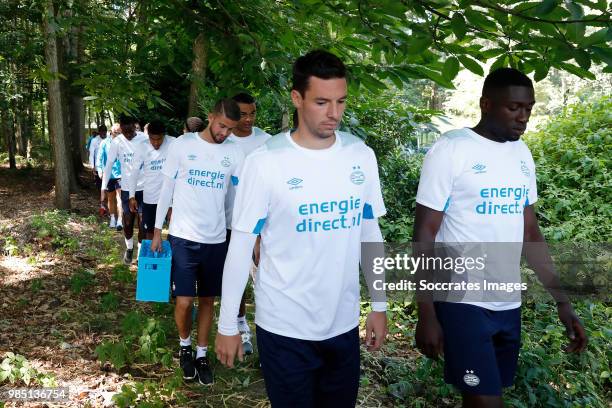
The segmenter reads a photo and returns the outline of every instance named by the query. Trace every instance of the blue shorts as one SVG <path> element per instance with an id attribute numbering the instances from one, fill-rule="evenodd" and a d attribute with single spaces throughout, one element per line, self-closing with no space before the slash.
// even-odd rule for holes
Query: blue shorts
<path id="1" fill-rule="evenodd" d="M 121 179 L 119 178 L 111 178 L 108 182 L 107 187 L 107 191 L 109 192 L 113 192 L 121 189 L 121 185 L 120 183 Z"/>
<path id="2" fill-rule="evenodd" d="M 513 384 L 521 342 L 521 308 L 499 311 L 494 311 L 468 304 L 444 302 L 435 302 L 436 316 L 442 327 L 444 338 L 444 368 L 445 382 L 456 386 L 461 392 L 476 395 L 502 395 L 502 387 L 508 387 Z"/>
<path id="3" fill-rule="evenodd" d="M 130 213 L 129 202 L 129 191 L 123 190 L 121 192 L 122 209 L 124 213 Z M 138 214 L 142 214 L 143 210 L 143 191 L 135 191 L 135 198 L 137 202 Z"/>
<path id="4" fill-rule="evenodd" d="M 332 338 L 320 341 L 301 340 L 272 333 L 257 326 L 256 330 L 258 351 L 267 393 L 273 408 L 354 408 L 356 404 L 360 374 L 360 352 L 358 327 Z"/>
<path id="5" fill-rule="evenodd" d="M 149 204 L 143 202 L 142 207 L 142 223 L 144 231 L 148 233 L 153 233 L 155 228 L 156 212 L 157 204 Z"/>
<path id="6" fill-rule="evenodd" d="M 171 279 L 173 296 L 204 297 L 221 296 L 223 269 L 228 247 L 226 242 L 215 244 L 200 243 L 169 235 L 168 239 L 172 249 L 172 258 Z"/>

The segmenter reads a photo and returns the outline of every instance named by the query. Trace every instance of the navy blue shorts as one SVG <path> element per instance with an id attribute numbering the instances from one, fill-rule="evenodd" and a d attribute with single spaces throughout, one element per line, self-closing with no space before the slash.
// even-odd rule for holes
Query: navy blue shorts
<path id="1" fill-rule="evenodd" d="M 129 202 L 129 191 L 123 190 L 121 192 L 122 209 L 124 213 L 130 213 Z M 137 202 L 138 210 L 138 214 L 142 214 L 143 210 L 143 191 L 136 191 L 135 194 L 135 198 Z"/>
<path id="2" fill-rule="evenodd" d="M 121 184 L 120 183 L 121 179 L 119 178 L 111 178 L 108 182 L 107 187 L 107 191 L 110 192 L 111 192 L 122 189 L 121 188 Z"/>
<path id="3" fill-rule="evenodd" d="M 171 279 L 173 296 L 204 297 L 221 296 L 223 269 L 228 247 L 226 242 L 215 244 L 200 243 L 168 235 L 172 250 L 172 258 Z"/>
<path id="4" fill-rule="evenodd" d="M 357 327 L 345 333 L 332 338 L 320 341 L 301 340 L 274 334 L 257 326 L 256 330 L 258 350 L 267 393 L 273 408 L 354 408 L 356 404 L 360 374 L 360 360 L 359 333 Z"/>
<path id="5" fill-rule="evenodd" d="M 149 204 L 143 202 L 142 207 L 142 223 L 144 231 L 148 233 L 153 233 L 155 228 L 156 212 L 157 204 Z"/>
<path id="6" fill-rule="evenodd" d="M 437 317 L 442 327 L 444 338 L 444 362 L 445 382 L 456 386 L 461 392 L 476 395 L 502 395 L 502 387 L 508 387 L 513 384 L 521 342 L 521 308 L 499 311 L 494 311 L 468 304 L 444 302 L 435 302 L 435 308 Z"/>

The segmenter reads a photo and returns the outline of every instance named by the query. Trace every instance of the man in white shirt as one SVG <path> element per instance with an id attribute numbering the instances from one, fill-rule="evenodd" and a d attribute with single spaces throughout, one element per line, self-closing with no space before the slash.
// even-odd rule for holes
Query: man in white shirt
<path id="1" fill-rule="evenodd" d="M 360 374 L 359 327 L 360 304 L 359 263 L 361 242 L 383 242 L 377 218 L 385 214 L 374 152 L 355 136 L 336 130 L 341 120 L 347 95 L 346 67 L 336 56 L 325 51 L 314 51 L 297 59 L 293 67 L 293 87 L 291 97 L 299 116 L 299 126 L 294 133 L 288 132 L 275 136 L 245 159 L 235 201 L 230 246 L 224 269 L 222 298 L 216 348 L 219 361 L 231 367 L 237 354 L 240 360 L 243 353 L 236 318 L 248 274 L 251 253 L 257 236 L 261 232 L 261 253 L 255 288 L 257 345 L 268 396 L 273 407 L 309 407 L 320 406 L 353 407 L 356 402 Z M 374 302 L 366 323 L 366 342 L 370 350 L 381 348 L 386 332 L 386 302 Z"/>
<path id="2" fill-rule="evenodd" d="M 108 204 L 108 211 L 110 216 L 109 227 L 121 232 L 122 228 L 122 212 L 118 208 L 118 203 L 121 205 L 120 195 L 121 191 L 121 165 L 117 158 L 112 164 L 111 171 L 106 173 L 108 180 L 106 187 L 106 193 L 101 193 L 100 208 L 100 215 L 104 215 L 107 202 Z M 101 190 L 102 181 L 108 160 L 108 156 L 112 142 L 121 132 L 120 125 L 116 123 L 111 126 L 110 136 L 105 139 L 100 143 L 96 158 L 96 168 L 98 176 L 100 179 L 100 188 Z"/>
<path id="3" fill-rule="evenodd" d="M 554 271 L 548 250 L 539 228 L 533 204 L 537 201 L 535 165 L 528 147 L 519 139 L 525 130 L 535 101 L 532 82 L 526 75 L 512 68 L 503 68 L 490 73 L 485 80 L 480 101 L 481 120 L 475 127 L 453 130 L 442 136 L 428 152 L 423 165 L 418 191 L 413 238 L 417 254 L 435 255 L 434 244 L 450 243 L 460 255 L 478 248 L 484 248 L 483 252 L 472 253 L 486 260 L 484 272 L 451 271 L 450 276 L 458 275 L 478 289 L 464 291 L 459 298 L 433 298 L 431 294 L 421 293 L 418 302 L 419 318 L 415 334 L 417 346 L 426 356 L 433 358 L 444 354 L 445 381 L 461 390 L 464 407 L 503 407 L 502 388 L 512 386 L 519 356 L 521 325 L 521 294 L 485 289 L 486 282 L 499 280 L 520 285 L 520 262 L 521 250 L 525 251 L 527 261 L 557 302 L 559 316 L 571 341 L 567 351 L 581 352 L 586 345 L 587 339 L 582 325 L 565 295 L 561 292 L 558 278 Z M 431 272 L 420 271 L 417 280 L 425 276 L 431 280 Z"/>
<path id="4" fill-rule="evenodd" d="M 272 136 L 260 129 L 254 126 L 256 118 L 256 101 L 250 94 L 244 93 L 239 93 L 232 97 L 240 109 L 240 119 L 229 138 L 241 148 L 245 157 L 267 141 Z M 243 352 L 247 355 L 253 354 L 253 346 L 251 342 L 251 335 L 246 316 L 246 300 L 245 295 L 243 295 L 240 306 L 238 317 L 238 326 L 242 339 Z M 228 230 L 228 242 L 231 234 L 231 219 L 233 208 L 233 203 L 234 195 L 228 195 L 228 202 L 226 205 L 226 215 Z M 258 237 L 256 244 L 254 253 L 258 255 L 260 238 Z M 255 261 L 257 256 L 254 256 Z"/>
<path id="5" fill-rule="evenodd" d="M 233 142 L 226 140 L 240 118 L 239 107 L 230 99 L 222 99 L 208 116 L 208 126 L 200 133 L 186 133 L 176 140 L 170 148 L 162 171 L 163 183 L 157 206 L 154 236 L 151 245 L 152 250 L 159 250 L 161 246 L 161 229 L 169 207 L 172 202 L 172 215 L 169 228 L 169 239 L 172 249 L 172 293 L 176 297 L 175 320 L 180 338 L 180 361 L 184 379 L 197 379 L 202 384 L 212 384 L 213 376 L 207 355 L 208 344 L 214 309 L 214 298 L 221 295 L 221 286 L 224 260 L 227 252 L 226 233 L 225 202 L 228 190 L 239 184 L 238 171 L 244 159 L 241 149 Z M 195 362 L 191 343 L 192 307 L 195 296 L 198 296 L 197 343 Z"/>
<path id="6" fill-rule="evenodd" d="M 148 136 L 148 138 L 136 145 L 135 152 L 135 158 L 133 163 L 134 173 L 130 178 L 129 193 L 129 201 L 130 211 L 135 215 L 138 211 L 138 202 L 136 198 L 137 188 L 137 181 L 140 177 L 142 171 L 144 180 L 142 195 L 142 225 L 147 239 L 152 240 L 154 233 L 157 204 L 163 181 L 162 170 L 164 165 L 171 145 L 177 139 L 165 135 L 166 131 L 164 124 L 158 120 L 154 120 L 145 126 Z"/>
<path id="7" fill-rule="evenodd" d="M 96 163 L 97 156 L 100 144 L 107 136 L 107 127 L 103 124 L 98 127 L 98 134 L 90 141 L 89 146 L 89 165 L 92 167 L 96 186 L 99 191 L 102 181 L 98 174 Z"/>
<path id="8" fill-rule="evenodd" d="M 122 134 L 118 135 L 111 143 L 108 155 L 108 160 L 104 170 L 102 188 L 102 197 L 106 194 L 107 185 L 110 175 L 113 163 L 117 158 L 121 166 L 122 183 L 126 186 L 130 186 L 130 178 L 134 172 L 133 163 L 135 150 L 135 146 L 148 138 L 142 133 L 137 132 L 135 127 L 136 121 L 134 118 L 124 117 L 120 121 L 120 125 Z M 132 263 L 134 246 L 133 239 L 134 221 L 138 222 L 139 228 L 138 239 L 139 243 L 144 235 L 140 223 L 140 216 L 142 212 L 142 192 L 144 185 L 144 173 L 140 172 L 136 182 L 136 199 L 138 203 L 138 213 L 134 214 L 130 211 L 129 202 L 129 191 L 125 186 L 121 193 L 123 226 L 126 248 L 123 260 L 128 265 Z"/>

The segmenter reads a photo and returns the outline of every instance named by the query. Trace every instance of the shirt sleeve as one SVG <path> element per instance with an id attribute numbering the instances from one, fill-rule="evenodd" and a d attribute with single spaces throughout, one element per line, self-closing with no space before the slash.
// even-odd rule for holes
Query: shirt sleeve
<path id="1" fill-rule="evenodd" d="M 536 167 L 532 156 L 530 152 L 528 152 L 528 160 L 526 164 L 528 165 L 530 175 L 529 180 L 529 190 L 527 196 L 527 201 L 524 206 L 532 205 L 538 200 L 537 185 Z"/>
<path id="2" fill-rule="evenodd" d="M 93 142 L 92 141 L 89 145 L 88 149 L 89 151 L 89 164 L 95 171 L 95 150 L 96 150 Z"/>
<path id="3" fill-rule="evenodd" d="M 264 227 L 268 214 L 271 194 L 270 175 L 265 175 L 264 161 L 265 159 L 262 154 L 251 154 L 245 161 L 241 169 L 234 204 L 232 222 L 232 229 L 255 234 L 259 234 Z"/>
<path id="4" fill-rule="evenodd" d="M 363 209 L 363 219 L 374 219 L 382 216 L 386 214 L 386 210 L 382 194 L 377 161 L 376 157 L 372 149 L 368 148 L 368 152 L 369 156 L 368 160 L 370 169 L 369 174 L 366 178 L 367 183 L 365 193 L 365 201 Z"/>
<path id="5" fill-rule="evenodd" d="M 106 149 L 107 143 L 105 142 L 101 142 L 100 146 L 97 153 L 96 164 L 96 171 L 97 169 L 99 175 L 101 175 L 105 166 L 106 162 Z"/>
<path id="6" fill-rule="evenodd" d="M 170 145 L 168 149 L 166 160 L 161 171 L 162 174 L 172 179 L 176 179 L 178 173 L 179 167 L 179 159 L 180 153 L 179 142 Z"/>
<path id="7" fill-rule="evenodd" d="M 114 162 L 117 157 L 117 144 L 112 141 L 109 143 L 108 154 L 106 164 L 104 168 L 103 175 L 102 190 L 106 190 L 106 187 L 111 177 L 112 169 Z"/>
<path id="8" fill-rule="evenodd" d="M 143 172 L 143 165 L 145 154 L 145 147 L 143 143 L 141 143 L 136 146 L 134 154 L 134 158 L 131 164 L 132 168 L 129 185 L 129 198 L 134 198 L 136 190 L 138 179 L 142 170 Z"/>
<path id="9" fill-rule="evenodd" d="M 229 229 L 231 229 L 232 221 L 232 216 L 236 193 L 236 190 L 240 181 L 240 173 L 242 169 L 244 162 L 244 153 L 239 149 L 235 149 L 237 150 L 236 157 L 236 163 L 233 168 L 230 179 L 231 179 L 228 188 L 225 198 L 225 204 L 226 226 Z"/>
<path id="10" fill-rule="evenodd" d="M 416 198 L 416 202 L 427 207 L 437 211 L 445 211 L 450 201 L 451 193 L 454 180 L 453 168 L 452 149 L 448 139 L 444 138 L 436 142 L 426 155 L 422 166 L 419 184 Z"/>

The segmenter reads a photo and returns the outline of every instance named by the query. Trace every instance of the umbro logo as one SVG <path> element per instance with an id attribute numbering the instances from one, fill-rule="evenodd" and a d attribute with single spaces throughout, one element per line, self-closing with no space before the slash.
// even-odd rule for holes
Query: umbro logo
<path id="1" fill-rule="evenodd" d="M 365 181 L 365 176 L 364 172 L 360 170 L 360 166 L 357 165 L 352 167 L 353 171 L 350 175 L 350 179 L 353 184 L 360 185 L 364 183 Z"/>
<path id="2" fill-rule="evenodd" d="M 474 174 L 479 174 L 486 173 L 486 165 L 484 165 L 479 163 L 472 166 L 472 169 L 475 171 Z"/>
<path id="3" fill-rule="evenodd" d="M 191 154 L 187 156 L 188 160 L 192 161 L 196 160 L 197 156 L 193 154 Z"/>
<path id="4" fill-rule="evenodd" d="M 288 190 L 292 190 L 302 188 L 301 182 L 302 184 L 303 180 L 299 178 L 292 178 L 286 182 L 291 186 Z"/>
<path id="5" fill-rule="evenodd" d="M 521 161 L 521 171 L 526 177 L 530 177 L 530 171 L 525 162 L 523 161 Z"/>

